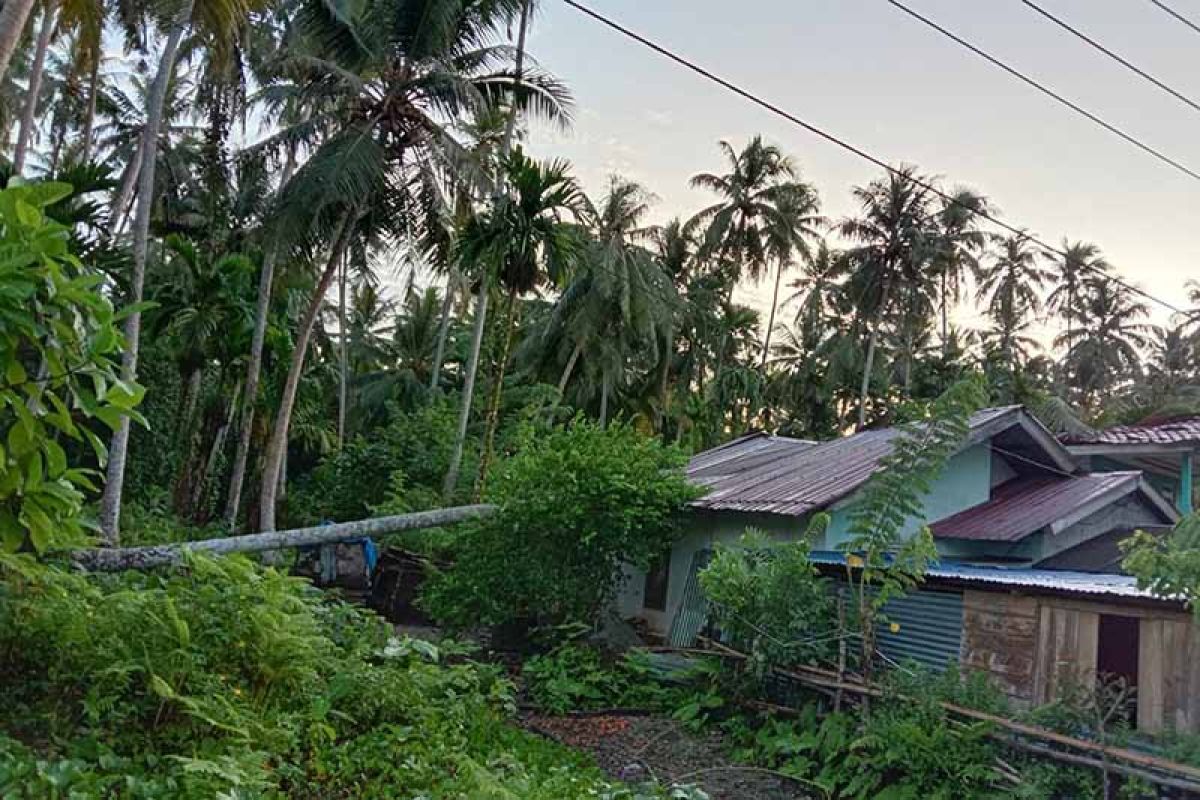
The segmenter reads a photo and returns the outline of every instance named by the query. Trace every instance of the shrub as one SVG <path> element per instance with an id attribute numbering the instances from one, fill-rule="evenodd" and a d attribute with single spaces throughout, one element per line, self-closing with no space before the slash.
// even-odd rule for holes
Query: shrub
<path id="1" fill-rule="evenodd" d="M 527 619 L 544 623 L 591 622 L 616 589 L 620 565 L 626 562 L 644 566 L 669 547 L 677 535 L 676 514 L 696 493 L 682 474 L 683 455 L 623 423 L 605 428 L 579 419 L 567 427 L 529 438 L 516 454 L 497 465 L 488 499 L 500 506 L 499 512 L 462 531 L 455 567 L 431 580 L 423 597 L 427 608 L 444 623 L 462 627 Z"/>
<path id="2" fill-rule="evenodd" d="M 88 577 L 37 564 L 27 556 L 0 556 L 0 693 L 6 700 L 0 732 L 0 796 L 17 800 L 49 797 L 212 798 L 216 797 L 373 798 L 515 796 L 541 799 L 599 796 L 611 788 L 583 758 L 507 725 L 513 705 L 512 687 L 495 668 L 465 662 L 449 663 L 443 650 L 428 644 L 388 638 L 390 629 L 375 616 L 344 604 L 325 604 L 308 584 L 239 558 L 192 557 L 184 567 L 152 574 Z"/>
<path id="3" fill-rule="evenodd" d="M 827 524 L 827 515 L 817 515 L 804 537 L 797 541 L 772 543 L 761 531 L 748 530 L 735 548 L 719 545 L 711 561 L 699 576 L 702 588 L 711 605 L 711 617 L 734 646 L 750 654 L 757 673 L 762 675 L 769 666 L 793 663 L 809 663 L 830 657 L 836 648 L 837 615 L 829 581 L 821 577 L 809 558 L 811 536 Z"/>

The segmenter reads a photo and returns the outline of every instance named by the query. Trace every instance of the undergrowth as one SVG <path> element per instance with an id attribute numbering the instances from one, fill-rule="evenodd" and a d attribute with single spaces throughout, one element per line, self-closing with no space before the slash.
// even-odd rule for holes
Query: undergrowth
<path id="1" fill-rule="evenodd" d="M 583 757 L 507 724 L 514 702 L 513 689 L 496 668 L 464 661 L 428 644 L 390 638 L 388 626 L 366 611 L 324 601 L 304 582 L 239 558 L 191 557 L 185 566 L 168 571 L 89 577 L 42 565 L 24 556 L 3 556 L 0 562 L 0 681 L 0 797 L 13 800 L 52 798 L 364 798 L 545 798 L 658 796 L 610 786 Z"/>

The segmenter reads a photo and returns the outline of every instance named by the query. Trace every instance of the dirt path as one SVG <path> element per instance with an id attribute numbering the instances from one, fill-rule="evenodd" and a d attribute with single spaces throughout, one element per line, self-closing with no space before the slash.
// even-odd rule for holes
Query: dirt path
<path id="1" fill-rule="evenodd" d="M 613 778 L 636 783 L 652 778 L 667 786 L 673 783 L 696 785 L 702 789 L 714 800 L 810 800 L 816 796 L 806 791 L 799 783 L 773 773 L 739 765 L 731 761 L 724 743 L 718 734 L 692 734 L 676 720 L 659 716 L 602 715 L 561 717 L 531 715 L 522 719 L 525 727 L 567 745 L 590 753 L 605 772 Z"/>

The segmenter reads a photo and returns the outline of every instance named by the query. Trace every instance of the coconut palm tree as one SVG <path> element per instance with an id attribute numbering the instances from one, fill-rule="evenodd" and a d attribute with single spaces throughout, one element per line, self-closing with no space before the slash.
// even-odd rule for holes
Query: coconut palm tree
<path id="1" fill-rule="evenodd" d="M 497 286 L 506 297 L 501 349 L 487 407 L 483 445 L 475 489 L 476 498 L 482 495 L 491 458 L 502 390 L 516 319 L 516 300 L 542 286 L 563 287 L 573 271 L 584 247 L 577 223 L 587 215 L 587 199 L 564 161 L 540 163 L 528 158 L 518 147 L 502 164 L 502 177 L 508 191 L 496 201 L 491 209 L 469 221 L 460 238 L 461 257 L 464 263 L 479 265 L 478 279 Z M 455 486 L 447 477 L 448 492 Z"/>
<path id="2" fill-rule="evenodd" d="M 991 212 L 988 199 L 970 190 L 961 188 L 952 192 L 947 199 L 942 200 L 937 222 L 939 228 L 932 265 L 938 280 L 938 298 L 940 322 L 940 333 L 944 353 L 950 349 L 949 309 L 951 305 L 960 302 L 965 277 L 978 271 L 980 257 L 987 244 L 987 237 L 980 225 L 982 214 Z"/>
<path id="3" fill-rule="evenodd" d="M 1064 348 L 1070 343 L 1066 356 L 1066 367 L 1072 385 L 1085 404 L 1095 405 L 1098 400 L 1125 380 L 1138 378 L 1141 374 L 1142 354 L 1151 342 L 1153 327 L 1144 321 L 1149 313 L 1148 307 L 1132 290 L 1117 282 L 1093 275 L 1081 281 L 1078 299 L 1078 327 L 1068 329 L 1055 338 L 1055 345 Z"/>
<path id="4" fill-rule="evenodd" d="M 810 242 L 820 239 L 820 229 L 825 227 L 827 221 L 819 215 L 819 199 L 815 188 L 799 181 L 782 184 L 775 206 L 778 217 L 766 232 L 767 246 L 775 265 L 776 271 L 770 311 L 763 341 L 760 368 L 765 369 L 770 349 L 770 342 L 778 305 L 781 281 L 784 271 L 791 266 L 796 255 L 806 261 L 812 258 Z"/>
<path id="5" fill-rule="evenodd" d="M 170 22 L 156 74 L 148 96 L 146 122 L 139 150 L 140 162 L 137 186 L 137 204 L 133 230 L 132 253 L 132 272 L 128 299 L 135 310 L 126 318 L 124 333 L 126 342 L 122 363 L 123 377 L 132 381 L 136 377 L 141 325 L 140 305 L 143 295 L 151 212 L 154 201 L 155 169 L 158 152 L 158 138 L 168 86 L 171 80 L 178 51 L 184 35 L 191 25 L 196 0 L 186 0 Z M 105 542 L 111 546 L 119 543 L 119 522 L 130 426 L 128 417 L 122 419 L 111 441 L 101 508 L 101 526 Z"/>
<path id="6" fill-rule="evenodd" d="M 697 213 L 687 224 L 701 233 L 700 258 L 723 276 L 726 289 L 725 301 L 729 302 L 733 287 L 745 277 L 756 282 L 767 274 L 771 260 L 789 260 L 797 245 L 808 237 L 819 220 L 816 216 L 817 198 L 814 189 L 797 181 L 797 172 L 791 160 L 776 146 L 767 144 L 757 135 L 740 152 L 724 139 L 719 144 L 729 170 L 723 174 L 701 173 L 692 177 L 690 185 L 716 193 L 721 199 Z M 770 341 L 767 329 L 764 355 Z M 779 206 L 788 203 L 787 213 Z M 718 361 L 718 380 L 722 362 Z"/>
<path id="7" fill-rule="evenodd" d="M 1072 243 L 1064 238 L 1062 248 L 1063 254 L 1052 262 L 1055 284 L 1047 298 L 1047 309 L 1062 316 L 1064 320 L 1064 330 L 1077 329 L 1076 318 L 1079 313 L 1078 301 L 1082 284 L 1089 276 L 1109 272 L 1111 268 L 1096 245 L 1080 241 Z M 1073 348 L 1072 337 L 1068 336 L 1063 340 L 1068 354 Z"/>
<path id="8" fill-rule="evenodd" d="M 561 85 L 538 70 L 529 71 L 519 83 L 510 71 L 493 67 L 507 61 L 508 50 L 495 43 L 500 26 L 518 10 L 512 3 L 477 0 L 369 0 L 352 13 L 330 17 L 319 0 L 312 0 L 301 12 L 308 50 L 297 66 L 300 90 L 327 98 L 309 118 L 274 135 L 274 141 L 309 140 L 316 146 L 311 156 L 284 189 L 279 216 L 273 223 L 284 241 L 301 241 L 317 220 L 325 232 L 346 230 L 348 237 L 382 242 L 384 238 L 404 238 L 423 250 L 430 247 L 428 222 L 441 198 L 432 188 L 469 157 L 442 122 L 505 102 L 559 121 L 566 118 L 567 95 Z M 291 407 L 302 372 L 308 337 L 303 327 L 264 461 L 261 497 L 262 529 L 274 529 L 274 502 L 287 435 Z M 314 292 L 306 325 L 312 328 L 344 246 L 337 236 L 329 236 L 329 259 Z"/>
<path id="9" fill-rule="evenodd" d="M 606 424 L 611 393 L 625 383 L 629 361 L 640 356 L 640 362 L 660 362 L 660 349 L 668 339 L 679 302 L 672 279 L 648 247 L 655 232 L 642 225 L 653 197 L 635 183 L 614 177 L 596 210 L 585 255 L 577 275 L 561 296 L 554 315 L 563 318 L 564 339 L 574 344 L 558 384 L 561 396 L 581 354 L 600 374 L 601 425 Z"/>
<path id="10" fill-rule="evenodd" d="M 936 215 L 931 207 L 935 196 L 929 188 L 931 180 L 918 174 L 914 167 L 903 166 L 866 185 L 854 188 L 853 195 L 860 205 L 859 216 L 843 220 L 837 230 L 854 244 L 845 254 L 843 265 L 856 312 L 864 322 L 867 340 L 859 394 L 858 426 L 866 426 L 870 385 L 874 372 L 882 322 L 897 309 L 897 300 L 910 292 L 923 291 L 930 277 L 927 267 L 936 249 Z"/>

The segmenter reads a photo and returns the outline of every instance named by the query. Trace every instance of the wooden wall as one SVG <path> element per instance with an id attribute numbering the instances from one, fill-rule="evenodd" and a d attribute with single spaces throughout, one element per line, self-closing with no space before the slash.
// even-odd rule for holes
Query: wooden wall
<path id="1" fill-rule="evenodd" d="M 1094 681 L 1097 667 L 1100 615 L 1105 614 L 1139 618 L 1138 692 L 1138 728 L 1146 733 L 1167 730 L 1200 733 L 1200 630 L 1189 615 L 1171 610 L 997 592 L 969 590 L 964 592 L 961 664 L 966 668 L 982 671 L 1020 708 L 1052 702 L 1069 681 Z"/>
<path id="2" fill-rule="evenodd" d="M 1049 703 L 1059 696 L 1063 688 L 1068 685 L 1087 686 L 1095 681 L 1098 650 L 1099 612 L 1062 607 L 1050 602 L 1040 603 L 1038 643 L 1035 661 L 1034 696 L 1037 705 Z"/>
<path id="3" fill-rule="evenodd" d="M 1038 643 L 1038 602 L 1035 597 L 968 590 L 964 592 L 963 618 L 962 664 L 968 668 L 988 673 L 994 683 L 1019 707 L 1029 707 L 1033 701 L 1035 656 Z"/>
<path id="4" fill-rule="evenodd" d="M 1138 712 L 1138 729 L 1151 732 L 1169 730 L 1192 732 L 1200 732 L 1200 632 L 1189 617 L 1143 618 L 1140 625 Z"/>

